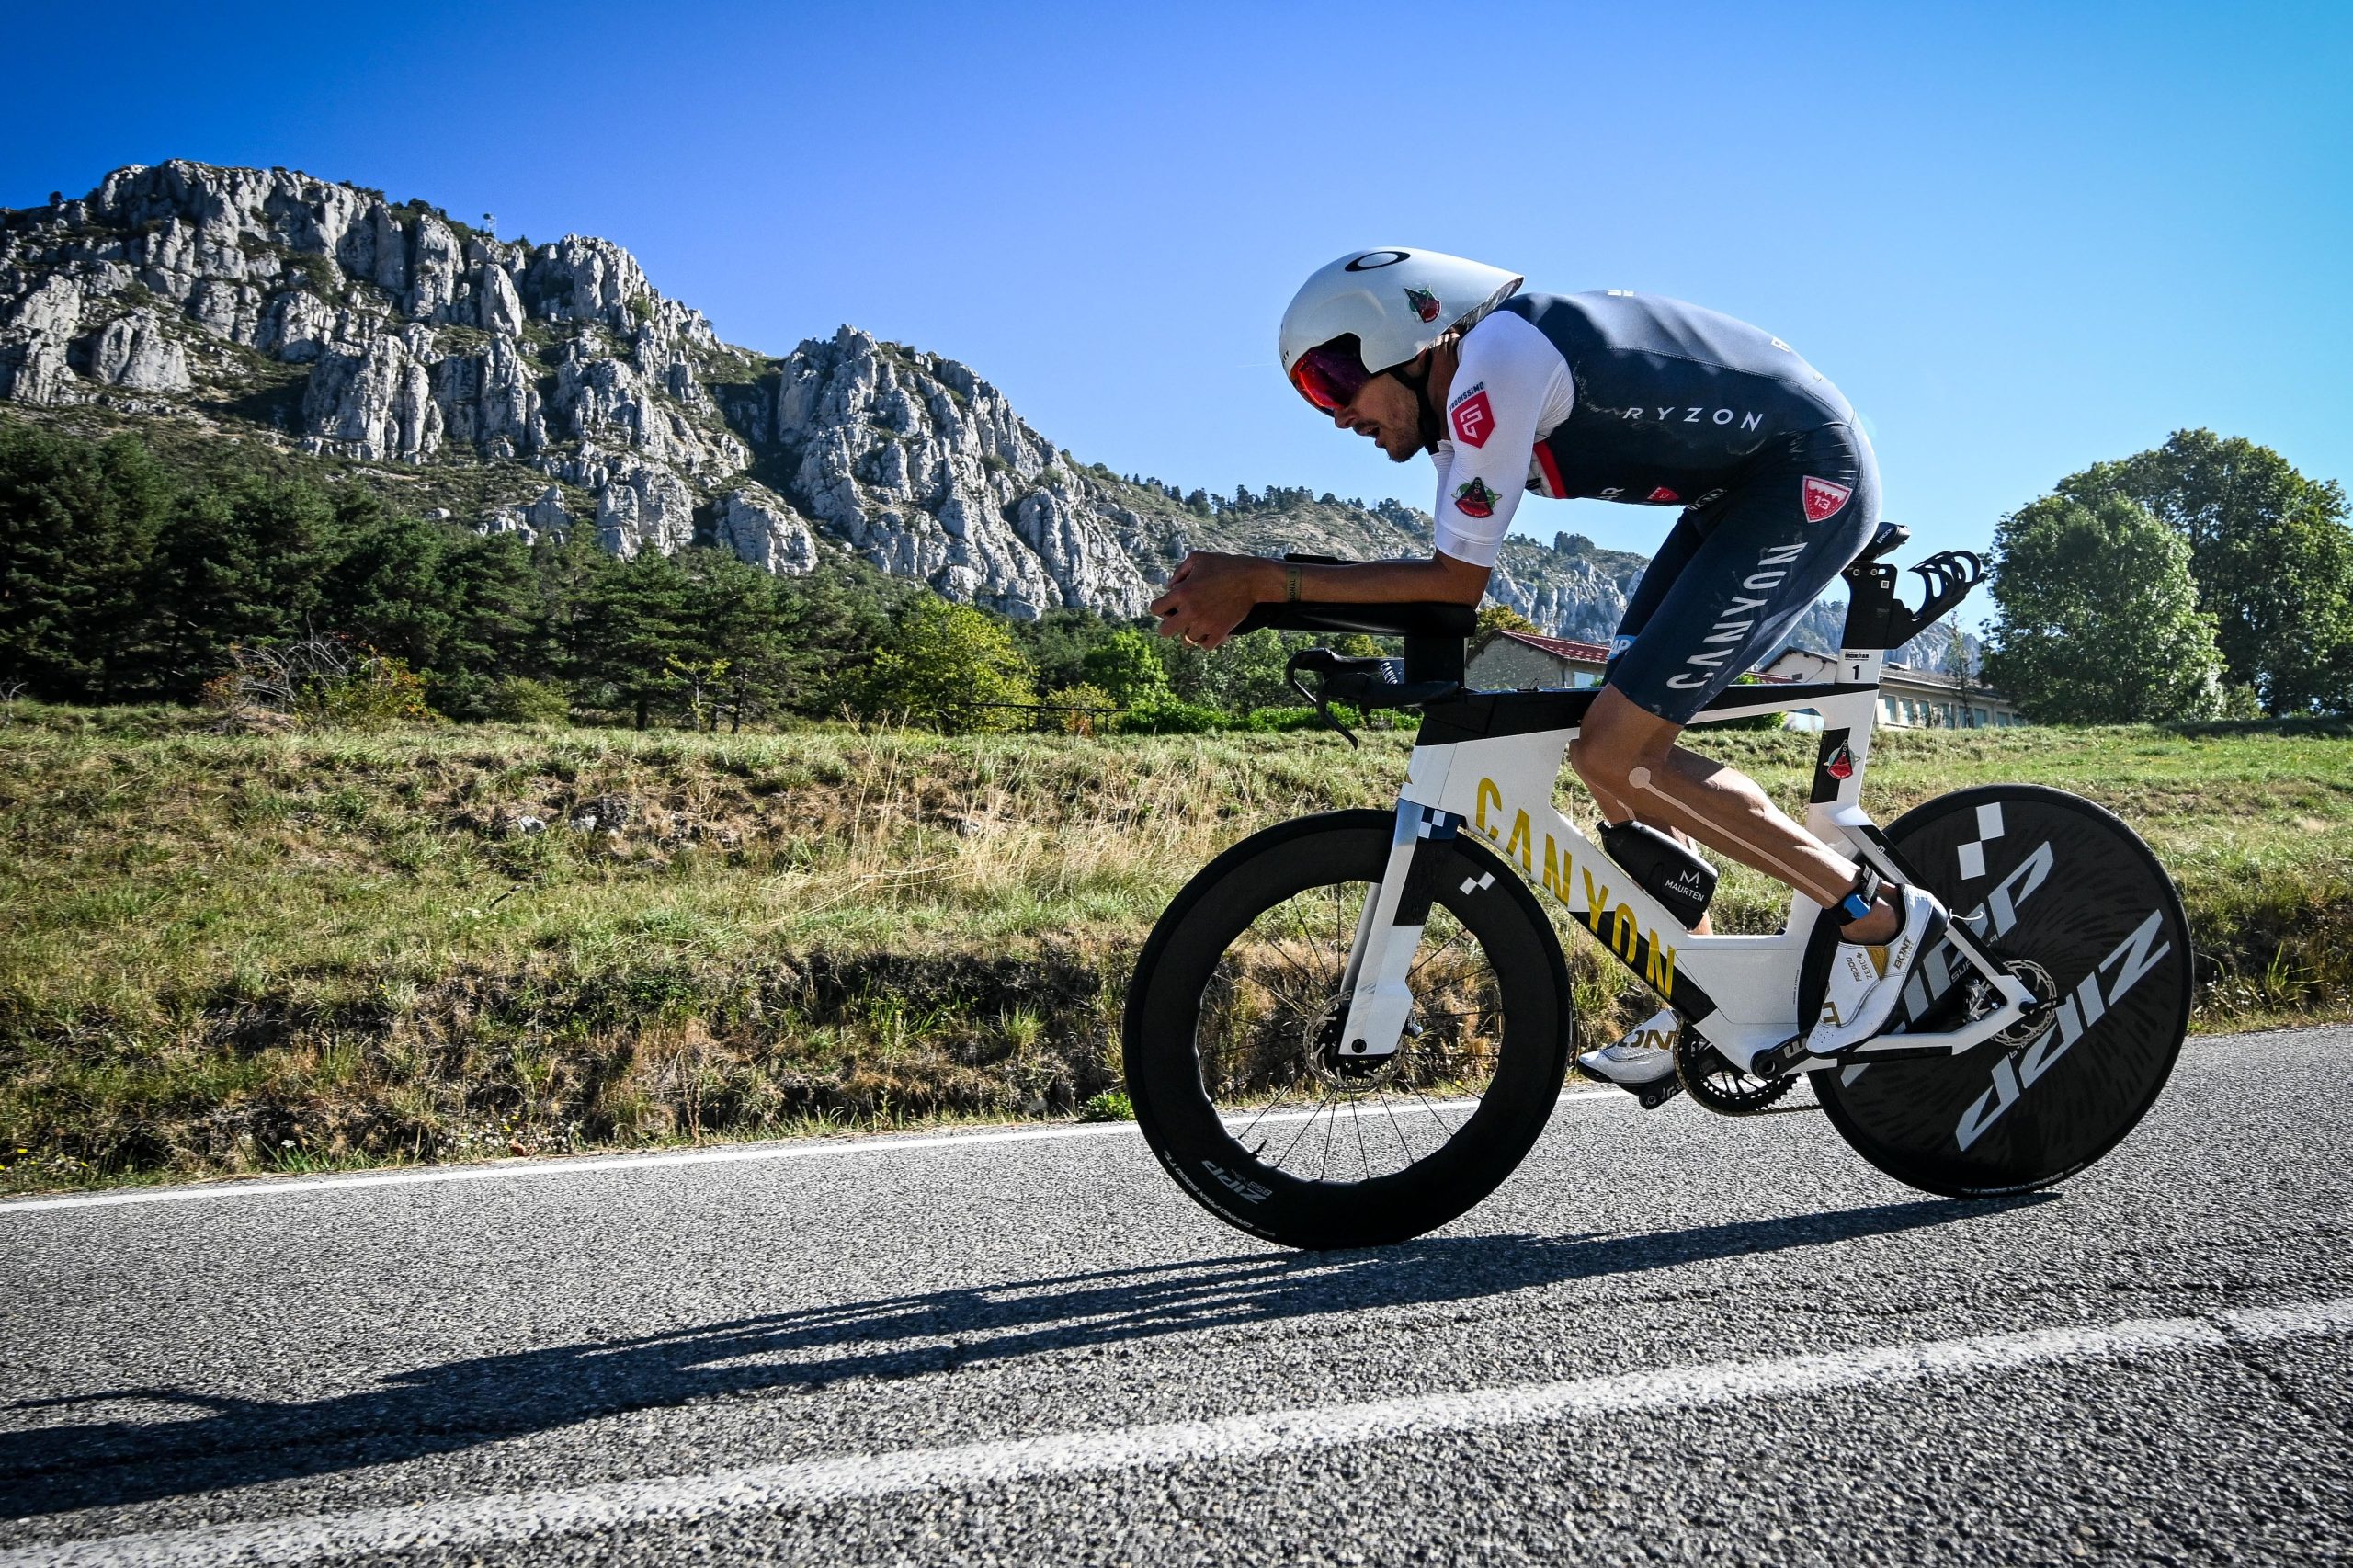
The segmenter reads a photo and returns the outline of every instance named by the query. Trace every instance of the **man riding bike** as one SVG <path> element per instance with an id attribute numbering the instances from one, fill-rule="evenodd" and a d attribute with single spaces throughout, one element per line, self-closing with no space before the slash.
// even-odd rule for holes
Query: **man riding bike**
<path id="1" fill-rule="evenodd" d="M 1873 453 L 1844 396 L 1782 341 L 1733 319 L 1667 299 L 1615 290 L 1565 296 L 1519 293 L 1520 276 L 1442 253 L 1387 248 L 1351 253 L 1313 274 L 1287 309 L 1279 333 L 1282 363 L 1296 390 L 1338 426 L 1371 439 L 1396 463 L 1428 451 L 1438 471 L 1431 559 L 1313 566 L 1209 552 L 1188 554 L 1152 607 L 1164 633 L 1213 648 L 1261 601 L 1479 603 L 1521 492 L 1684 507 L 1628 604 L 1599 693 L 1569 752 L 1608 824 L 1634 824 L 1696 840 L 1807 895 L 1842 918 L 1824 1012 L 1806 1040 L 1813 1053 L 1834 1055 L 1874 1036 L 1891 1018 L 1914 962 L 1941 935 L 1947 912 L 1927 891 L 1885 883 L 1778 810 L 1749 778 L 1675 744 L 1696 712 L 1766 654 L 1875 534 L 1879 486 Z M 1676 1016 L 1665 1009 L 1615 1045 L 1579 1057 L 1586 1068 L 1632 1088 L 1672 1074 Z"/>

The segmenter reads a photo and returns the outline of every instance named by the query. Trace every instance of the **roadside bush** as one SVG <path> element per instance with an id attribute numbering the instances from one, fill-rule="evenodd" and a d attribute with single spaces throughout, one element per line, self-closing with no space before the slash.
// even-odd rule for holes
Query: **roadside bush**
<path id="1" fill-rule="evenodd" d="M 1236 719 L 1219 709 L 1202 704 L 1188 702 L 1169 695 L 1160 694 L 1147 697 L 1127 709 L 1118 720 L 1118 733 L 1134 734 L 1197 734 L 1216 733 L 1240 727 Z"/>
<path id="2" fill-rule="evenodd" d="M 570 721 L 570 701 L 564 691 L 553 684 L 512 675 L 492 683 L 484 700 L 485 714 L 494 721 L 511 723 L 561 725 Z"/>
<path id="3" fill-rule="evenodd" d="M 1109 694 L 1093 684 L 1082 683 L 1053 689 L 1043 698 L 1038 718 L 1038 729 L 1042 732 L 1091 737 L 1102 730 L 1108 730 L 1116 722 L 1118 710 Z"/>
<path id="4" fill-rule="evenodd" d="M 340 637 L 313 637 L 301 640 L 233 644 L 230 650 L 231 669 L 203 686 L 202 702 L 229 729 L 266 730 L 310 724 L 364 729 L 435 720 L 426 698 L 426 679 L 404 661 L 369 650 L 357 653 Z"/>

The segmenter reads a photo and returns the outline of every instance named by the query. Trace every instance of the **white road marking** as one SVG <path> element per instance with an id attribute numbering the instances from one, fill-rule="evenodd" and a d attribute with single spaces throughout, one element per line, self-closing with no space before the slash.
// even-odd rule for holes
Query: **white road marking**
<path id="1" fill-rule="evenodd" d="M 300 1564 L 335 1556 L 406 1552 L 477 1553 L 533 1541 L 751 1515 L 775 1515 L 865 1498 L 1211 1462 L 1245 1461 L 1446 1433 L 1469 1432 L 2006 1372 L 2034 1366 L 2226 1348 L 2234 1345 L 2353 1332 L 2353 1297 L 2282 1308 L 2241 1310 L 2196 1318 L 2145 1319 L 1754 1361 L 1661 1369 L 1565 1381 L 872 1455 L 857 1455 L 722 1472 L 36 1544 L 0 1552 L 0 1568 L 121 1568 L 125 1565 Z"/>
<path id="2" fill-rule="evenodd" d="M 1108 1136 L 1136 1131 L 1133 1122 L 1060 1126 L 992 1132 L 817 1140 L 642 1154 L 605 1155 L 472 1165 L 438 1166 L 294 1179 L 268 1178 L 197 1186 L 143 1188 L 91 1194 L 0 1201 L 0 1218 L 28 1211 L 197 1201 L 379 1187 L 598 1174 L 669 1167 L 790 1160 Z M 1561 1101 L 1619 1098 L 1633 1105 L 1633 1097 L 1614 1088 L 1563 1092 Z M 1279 1113 L 1267 1120 L 1304 1119 L 1313 1112 Z"/>

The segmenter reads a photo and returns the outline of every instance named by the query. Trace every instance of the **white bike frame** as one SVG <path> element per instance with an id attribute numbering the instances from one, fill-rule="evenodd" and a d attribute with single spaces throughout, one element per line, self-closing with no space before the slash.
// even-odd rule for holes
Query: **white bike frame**
<path id="1" fill-rule="evenodd" d="M 1884 1034 L 1831 1060 L 1804 1053 L 1794 1046 L 1813 1023 L 1799 1017 L 1801 979 L 1823 907 L 1793 891 L 1783 930 L 1772 936 L 1694 936 L 1623 869 L 1553 807 L 1554 791 L 1574 726 L 1479 738 L 1433 740 L 1427 722 L 1396 806 L 1396 829 L 1381 883 L 1366 901 L 1345 980 L 1350 1000 L 1341 1052 L 1364 1059 L 1395 1052 L 1415 1001 L 1406 983 L 1432 893 L 1427 841 L 1471 833 L 1497 852 L 1604 945 L 1735 1067 L 1770 1076 L 1899 1056 L 1961 1053 L 2020 1022 L 2036 1000 L 1980 943 L 2009 928 L 2015 906 L 2049 870 L 2047 860 L 2029 860 L 1976 908 L 1954 917 L 1948 939 L 1925 955 L 1907 987 L 1902 1016 L 1919 1017 L 1958 981 L 1982 977 L 1996 1005 L 1956 1029 Z M 1845 652 L 1833 684 L 1796 687 L 1739 687 L 1697 718 L 1696 724 L 1806 709 L 1821 713 L 1825 736 L 1805 824 L 1820 838 L 1897 882 L 1910 880 L 1859 801 L 1878 709 L 1883 652 Z M 1851 762 L 1842 777 L 1831 767 L 1833 736 Z"/>

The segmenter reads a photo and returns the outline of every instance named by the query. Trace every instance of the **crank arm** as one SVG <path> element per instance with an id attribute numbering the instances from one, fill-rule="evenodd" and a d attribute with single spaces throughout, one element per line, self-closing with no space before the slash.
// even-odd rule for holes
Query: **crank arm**
<path id="1" fill-rule="evenodd" d="M 2033 1014 L 2051 1011 L 2050 1005 L 2038 1003 L 2025 985 L 2007 972 L 1997 971 L 1987 977 L 2004 997 L 2000 1006 L 1954 1030 L 1925 1033 L 1900 1032 L 1881 1035 L 1833 1056 L 1816 1056 L 1806 1050 L 1802 1035 L 1756 1053 L 1746 1070 L 1753 1075 L 1768 1078 L 1869 1062 L 1955 1056 L 1970 1051 Z"/>

